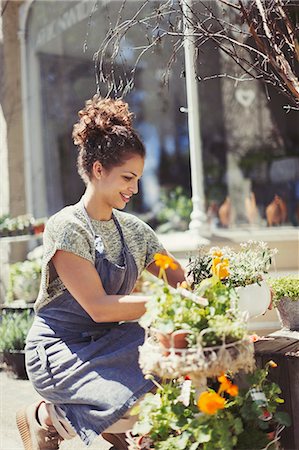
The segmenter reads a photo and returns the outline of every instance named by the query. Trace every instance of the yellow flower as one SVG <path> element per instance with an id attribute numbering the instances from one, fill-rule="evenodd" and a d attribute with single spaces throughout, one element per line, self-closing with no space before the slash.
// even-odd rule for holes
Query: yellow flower
<path id="1" fill-rule="evenodd" d="M 215 257 L 222 257 L 223 255 L 222 251 L 220 249 L 216 249 L 213 253 L 212 256 Z"/>
<path id="2" fill-rule="evenodd" d="M 229 272 L 228 268 L 229 264 L 228 259 L 225 258 L 223 259 L 217 256 L 214 258 L 213 258 L 211 270 L 213 274 L 217 276 L 220 280 L 229 276 Z"/>
<path id="3" fill-rule="evenodd" d="M 174 262 L 172 258 L 165 254 L 161 254 L 157 253 L 154 256 L 154 260 L 156 265 L 162 269 L 167 270 L 165 269 L 171 268 L 172 270 L 176 270 L 178 267 L 178 265 Z"/>
<path id="4" fill-rule="evenodd" d="M 276 368 L 278 365 L 272 360 L 271 359 L 268 363 L 271 368 Z"/>
<path id="5" fill-rule="evenodd" d="M 197 405 L 201 412 L 212 415 L 216 413 L 219 409 L 224 409 L 226 403 L 225 399 L 218 394 L 214 392 L 209 392 L 205 391 L 200 394 Z"/>

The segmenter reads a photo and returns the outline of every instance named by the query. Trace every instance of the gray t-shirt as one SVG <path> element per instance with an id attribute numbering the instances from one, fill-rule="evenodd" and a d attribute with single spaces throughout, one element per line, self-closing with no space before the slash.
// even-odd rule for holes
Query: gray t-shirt
<path id="1" fill-rule="evenodd" d="M 64 250 L 75 254 L 95 264 L 95 253 L 94 238 L 88 220 L 83 213 L 81 203 L 70 206 L 67 206 L 50 218 L 46 225 L 43 239 L 44 249 L 41 284 L 39 294 L 35 304 L 35 308 L 36 312 L 62 293 L 66 288 L 55 272 L 54 266 L 51 264 L 51 260 L 57 250 Z M 138 276 L 154 259 L 154 254 L 166 251 L 158 239 L 154 231 L 146 224 L 135 216 L 118 210 L 112 210 L 120 225 L 129 250 L 133 256 L 138 269 Z M 103 242 L 106 258 L 112 262 L 118 264 L 122 264 L 121 255 L 122 247 L 121 238 L 113 219 L 106 221 L 98 221 L 91 218 L 91 223 L 95 233 L 101 236 Z M 82 283 L 84 283 L 84 274 L 82 274 Z"/>

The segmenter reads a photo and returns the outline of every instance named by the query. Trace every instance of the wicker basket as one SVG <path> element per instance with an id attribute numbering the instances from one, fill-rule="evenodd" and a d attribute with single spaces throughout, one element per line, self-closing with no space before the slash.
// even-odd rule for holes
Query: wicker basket
<path id="1" fill-rule="evenodd" d="M 253 370 L 255 366 L 254 355 L 254 348 L 253 344 L 248 337 L 233 343 L 226 344 L 210 347 L 203 347 L 199 344 L 195 347 L 184 349 L 178 349 L 171 347 L 165 354 L 165 348 L 158 343 L 154 336 L 149 336 L 145 341 L 143 345 L 139 347 L 139 363 L 143 372 L 157 375 L 162 378 L 175 379 L 181 376 L 190 376 L 194 383 L 198 385 L 204 384 L 207 378 L 218 376 L 228 371 L 232 373 L 236 373 L 241 370 L 245 372 L 249 372 Z"/>

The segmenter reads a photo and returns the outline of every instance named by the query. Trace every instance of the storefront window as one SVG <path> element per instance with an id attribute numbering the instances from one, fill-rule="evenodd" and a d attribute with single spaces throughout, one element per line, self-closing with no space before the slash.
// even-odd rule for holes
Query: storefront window
<path id="1" fill-rule="evenodd" d="M 201 119 L 200 124 L 203 150 L 205 199 L 207 219 L 212 228 L 257 227 L 288 225 L 299 226 L 299 138 L 295 112 L 285 113 L 278 95 L 271 91 L 271 103 L 266 98 L 264 87 L 255 81 L 236 85 L 230 79 L 215 78 L 199 84 Z M 96 85 L 96 66 L 94 58 L 107 33 L 117 21 L 122 1 L 40 1 L 32 2 L 27 25 L 27 61 L 28 97 L 32 134 L 31 150 L 33 155 L 42 155 L 35 164 L 35 171 L 44 179 L 46 195 L 45 199 L 47 214 L 52 214 L 65 205 L 76 202 L 85 189 L 77 173 L 76 164 L 77 151 L 71 140 L 72 127 L 85 100 L 91 97 L 97 90 L 104 96 L 108 93 L 108 86 L 102 82 Z M 173 48 L 171 41 L 163 41 L 152 50 L 144 54 L 135 71 L 134 87 L 125 97 L 136 116 L 135 125 L 147 148 L 146 169 L 140 185 L 140 192 L 131 206 L 134 213 L 157 213 L 163 191 L 169 197 L 176 187 L 182 187 L 178 195 L 187 194 L 182 214 L 189 214 L 187 199 L 191 197 L 187 114 L 180 112 L 180 108 L 186 106 L 183 50 L 179 53 L 170 71 L 168 84 L 163 83 L 162 77 Z M 116 79 L 126 83 L 126 75 L 132 71 L 141 47 L 146 44 L 146 37 L 140 26 L 132 28 L 124 37 L 120 54 L 113 67 Z M 196 70 L 200 76 L 231 72 L 232 62 L 219 53 L 210 42 L 201 49 Z M 121 20 L 132 17 L 143 1 L 127 1 L 121 12 Z M 153 0 L 144 9 L 145 15 L 156 6 Z M 38 192 L 38 184 L 33 188 Z"/>

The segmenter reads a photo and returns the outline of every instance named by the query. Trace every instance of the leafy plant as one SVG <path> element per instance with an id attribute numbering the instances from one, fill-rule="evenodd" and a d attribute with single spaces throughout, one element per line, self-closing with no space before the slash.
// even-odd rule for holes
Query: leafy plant
<path id="1" fill-rule="evenodd" d="M 175 189 L 168 192 L 162 191 L 160 200 L 161 204 L 159 211 L 157 213 L 157 218 L 160 224 L 164 224 L 168 223 L 167 230 L 163 225 L 159 227 L 159 232 L 168 231 L 168 229 L 173 229 L 186 230 L 190 221 L 190 217 L 192 210 L 192 201 L 189 195 L 186 195 L 182 187 L 178 185 Z"/>
<path id="2" fill-rule="evenodd" d="M 269 444 L 268 432 L 275 430 L 279 425 L 288 426 L 290 422 L 287 414 L 277 411 L 278 405 L 284 401 L 280 397 L 281 390 L 276 384 L 269 381 L 267 377 L 270 367 L 276 366 L 271 360 L 264 369 L 258 369 L 245 378 L 246 387 L 241 389 L 227 376 L 223 375 L 214 380 L 209 380 L 209 387 L 198 395 L 190 380 L 175 382 L 163 382 L 158 388 L 156 394 L 149 393 L 139 405 L 133 409 L 132 414 L 139 414 L 139 419 L 133 429 L 133 433 L 139 435 L 146 435 L 153 441 L 155 450 L 172 450 L 176 448 L 183 450 L 205 450 L 262 449 Z M 257 392 L 261 393 L 259 397 L 264 399 L 263 405 L 256 401 L 254 395 Z"/>
<path id="3" fill-rule="evenodd" d="M 18 298 L 23 299 L 26 301 L 34 301 L 37 296 L 40 284 L 41 274 L 41 259 L 36 260 L 26 260 L 23 262 L 18 262 L 10 265 L 9 282 L 7 293 L 7 300 L 10 301 L 14 300 L 14 298 Z"/>
<path id="4" fill-rule="evenodd" d="M 146 305 L 146 312 L 139 320 L 140 325 L 145 328 L 151 327 L 158 330 L 162 333 L 169 334 L 179 330 L 191 331 L 187 338 L 189 348 L 199 343 L 203 346 L 217 345 L 234 342 L 243 338 L 247 333 L 244 321 L 237 311 L 232 309 L 232 305 L 235 304 L 237 298 L 234 290 L 228 286 L 223 285 L 217 276 L 202 281 L 195 291 L 191 292 L 184 288 L 173 289 L 168 285 L 165 270 L 167 264 L 171 264 L 170 258 L 164 255 L 156 255 L 156 263 L 160 268 L 160 277 L 164 278 L 152 285 L 153 292 Z"/>
<path id="5" fill-rule="evenodd" d="M 33 321 L 33 317 L 29 310 L 25 310 L 24 312 L 20 313 L 9 313 L 5 314 L 1 317 L 0 330 L 0 351 L 23 350 L 25 346 L 26 337 L 31 326 Z"/>
<path id="6" fill-rule="evenodd" d="M 273 304 L 275 307 L 279 303 L 282 298 L 288 298 L 293 301 L 299 301 L 299 279 L 291 276 L 285 276 L 287 277 L 271 278 L 267 280 L 272 289 L 273 293 Z"/>

